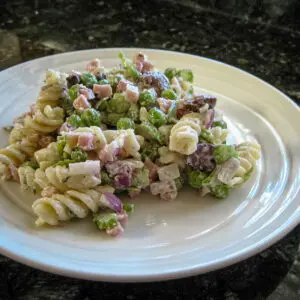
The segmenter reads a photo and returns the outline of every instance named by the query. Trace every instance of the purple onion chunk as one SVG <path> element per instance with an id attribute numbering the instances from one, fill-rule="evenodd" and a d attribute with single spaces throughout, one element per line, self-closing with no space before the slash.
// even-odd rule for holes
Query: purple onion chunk
<path id="1" fill-rule="evenodd" d="M 211 144 L 201 143 L 202 144 L 198 144 L 197 149 L 195 152 L 187 157 L 187 165 L 189 165 L 192 169 L 200 171 L 209 172 L 214 171 L 212 170 L 216 167 L 216 163 L 213 155 L 213 151 L 215 147 L 215 146 Z"/>
<path id="2" fill-rule="evenodd" d="M 100 199 L 101 204 L 106 207 L 111 209 L 117 213 L 119 213 L 123 212 L 123 205 L 120 199 L 112 193 L 106 192 L 104 192 Z"/>

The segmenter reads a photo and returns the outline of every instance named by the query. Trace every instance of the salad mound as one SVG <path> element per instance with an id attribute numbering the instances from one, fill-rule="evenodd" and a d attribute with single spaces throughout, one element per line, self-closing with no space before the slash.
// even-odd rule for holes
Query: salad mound
<path id="1" fill-rule="evenodd" d="M 134 209 L 134 205 L 120 201 L 119 194 L 126 193 L 132 198 L 136 197 L 144 190 L 164 200 L 170 201 L 175 199 L 183 186 L 187 185 L 198 191 L 199 197 L 209 194 L 216 198 L 224 199 L 250 177 L 260 156 L 260 145 L 247 141 L 237 145 L 227 145 L 228 128 L 221 111 L 216 108 L 217 100 L 216 96 L 194 92 L 193 84 L 194 76 L 191 69 L 167 68 L 164 72 L 157 70 L 145 54 L 139 52 L 131 59 L 119 52 L 120 65 L 107 70 L 98 58 L 90 61 L 83 72 L 73 70 L 68 74 L 53 70 L 47 70 L 44 85 L 35 104 L 30 107 L 30 111 L 15 119 L 13 128 L 10 133 L 8 146 L 0 150 L 0 173 L 3 179 L 18 181 L 24 190 L 30 190 L 41 195 L 32 205 L 37 225 L 57 225 L 75 218 L 85 218 L 92 213 L 92 220 L 99 229 L 112 236 L 116 236 L 123 232 L 130 214 Z"/>

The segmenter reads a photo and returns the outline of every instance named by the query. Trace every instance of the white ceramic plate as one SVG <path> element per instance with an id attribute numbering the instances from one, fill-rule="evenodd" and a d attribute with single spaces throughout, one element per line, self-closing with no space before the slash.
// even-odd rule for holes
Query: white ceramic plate
<path id="1" fill-rule="evenodd" d="M 96 229 L 90 219 L 72 222 L 58 228 L 36 228 L 30 207 L 34 197 L 29 193 L 22 193 L 18 184 L 3 182 L 0 197 L 0 252 L 5 255 L 28 265 L 48 271 L 69 276 L 95 280 L 118 281 L 149 281 L 176 278 L 203 273 L 229 265 L 244 259 L 264 249 L 281 238 L 299 223 L 300 215 L 299 203 L 300 199 L 300 110 L 289 98 L 268 84 L 240 70 L 215 61 L 195 56 L 158 50 L 143 50 L 159 69 L 163 70 L 168 66 L 193 69 L 196 85 L 201 89 L 218 96 L 218 107 L 223 109 L 231 131 L 230 141 L 257 140 L 262 146 L 262 157 L 258 164 L 257 171 L 243 187 L 235 190 L 227 200 L 217 200 L 209 197 L 201 199 L 192 191 L 187 189 L 173 202 L 165 202 L 144 194 L 137 199 L 135 212 L 130 218 L 127 229 L 122 237 L 115 239 L 107 237 Z M 26 111 L 30 103 L 34 103 L 47 68 L 55 68 L 65 71 L 76 69 L 82 70 L 89 59 L 99 57 L 105 66 L 110 67 L 117 63 L 117 55 L 120 49 L 97 49 L 50 56 L 25 63 L 6 70 L 0 73 L 0 93 L 1 97 L 0 118 L 0 126 L 11 124 L 14 117 Z M 1 130 L 0 142 L 3 147 L 7 141 L 7 135 Z M 140 49 L 122 49 L 130 57 Z"/>

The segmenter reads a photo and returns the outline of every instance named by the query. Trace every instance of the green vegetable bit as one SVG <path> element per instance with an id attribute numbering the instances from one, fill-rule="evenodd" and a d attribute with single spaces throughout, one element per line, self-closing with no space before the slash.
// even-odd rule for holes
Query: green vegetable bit
<path id="1" fill-rule="evenodd" d="M 188 69 L 181 69 L 183 70 L 179 70 L 176 75 L 180 77 L 182 77 L 183 80 L 193 83 L 193 74 L 192 70 Z"/>
<path id="2" fill-rule="evenodd" d="M 147 158 L 151 160 L 151 161 L 155 161 L 158 157 L 159 156 L 158 149 L 160 146 L 159 144 L 153 143 L 145 142 L 143 146 L 142 145 L 141 153 L 141 157 L 144 162 Z"/>
<path id="3" fill-rule="evenodd" d="M 184 185 L 184 178 L 181 176 L 179 177 L 175 179 L 174 179 L 177 190 L 178 191 L 182 189 Z"/>
<path id="4" fill-rule="evenodd" d="M 108 82 L 112 87 L 114 89 L 116 88 L 120 80 L 124 78 L 121 74 L 109 74 L 108 77 Z"/>
<path id="5" fill-rule="evenodd" d="M 86 87 L 91 88 L 93 87 L 93 84 L 97 84 L 98 82 L 96 76 L 91 73 L 87 72 L 83 72 L 85 73 L 82 73 L 80 77 L 82 82 Z"/>
<path id="6" fill-rule="evenodd" d="M 162 97 L 172 100 L 176 100 L 177 98 L 177 94 L 171 89 L 167 89 L 163 91 L 161 95 Z"/>
<path id="7" fill-rule="evenodd" d="M 155 105 L 156 103 L 157 94 L 154 88 L 150 88 L 152 89 L 145 90 L 140 93 L 139 98 L 139 104 L 142 106 L 149 108 Z"/>
<path id="8" fill-rule="evenodd" d="M 74 149 L 71 153 L 70 157 L 73 162 L 82 162 L 86 161 L 88 156 L 87 157 L 87 153 L 82 150 L 78 147 Z"/>
<path id="9" fill-rule="evenodd" d="M 188 171 L 188 184 L 192 187 L 196 189 L 200 188 L 203 186 L 203 182 L 208 176 L 208 174 L 204 172 L 192 170 L 190 168 Z"/>
<path id="10" fill-rule="evenodd" d="M 217 164 L 221 164 L 226 161 L 232 157 L 233 157 L 237 158 L 238 156 L 237 151 L 236 151 L 234 146 L 230 145 L 219 145 L 214 149 L 213 154 L 215 160 Z"/>
<path id="11" fill-rule="evenodd" d="M 110 185 L 112 183 L 112 179 L 110 178 L 108 174 L 105 170 L 101 170 L 101 184 L 107 185 L 106 184 Z"/>
<path id="12" fill-rule="evenodd" d="M 107 123 L 109 125 L 113 126 L 117 126 L 117 122 L 120 121 L 118 120 L 124 117 L 124 114 L 114 113 L 109 113 L 107 116 L 106 124 Z"/>
<path id="13" fill-rule="evenodd" d="M 230 193 L 232 189 L 231 187 L 225 184 L 221 184 L 210 188 L 212 194 L 217 198 L 223 199 L 229 196 Z"/>
<path id="14" fill-rule="evenodd" d="M 204 129 L 203 129 L 200 134 L 199 138 L 200 142 L 204 142 L 211 143 L 212 145 L 213 141 L 213 137 L 212 135 L 208 130 Z"/>
<path id="15" fill-rule="evenodd" d="M 168 111 L 167 115 L 167 119 L 168 123 L 176 123 L 178 121 L 177 116 L 177 102 L 175 101 L 173 101 Z"/>
<path id="16" fill-rule="evenodd" d="M 68 93 L 72 101 L 73 99 L 73 101 L 78 97 L 79 89 L 79 85 L 77 84 L 72 86 L 71 86 L 68 91 Z"/>
<path id="17" fill-rule="evenodd" d="M 174 76 L 175 77 L 177 72 L 175 68 L 167 68 L 164 73 L 165 75 L 169 80 L 170 82 Z"/>
<path id="18" fill-rule="evenodd" d="M 108 100 L 106 99 L 102 99 L 100 100 L 96 103 L 95 108 L 101 112 L 104 111 L 106 111 L 108 106 Z"/>
<path id="19" fill-rule="evenodd" d="M 142 74 L 138 71 L 137 71 L 136 67 L 132 62 L 132 61 L 127 58 L 126 57 L 123 52 L 119 52 L 119 55 L 118 55 L 124 68 L 128 74 L 128 76 L 133 77 L 134 80 L 138 79 L 141 75 Z"/>
<path id="20" fill-rule="evenodd" d="M 117 216 L 115 213 L 97 213 L 99 214 L 95 214 L 93 218 L 93 221 L 100 230 L 104 230 L 111 229 L 117 226 L 118 225 Z"/>
<path id="21" fill-rule="evenodd" d="M 87 126 L 100 126 L 101 120 L 101 116 L 100 112 L 92 108 L 87 108 L 89 109 L 85 109 L 81 115 L 81 119 L 83 123 Z"/>
<path id="22" fill-rule="evenodd" d="M 63 93 L 62 97 L 60 99 L 60 104 L 64 111 L 66 115 L 70 115 L 74 112 L 73 101 L 70 97 L 68 93 Z"/>
<path id="23" fill-rule="evenodd" d="M 80 116 L 76 114 L 71 115 L 68 119 L 67 117 L 67 123 L 76 128 L 84 126 L 84 125 L 82 121 Z"/>
<path id="24" fill-rule="evenodd" d="M 135 128 L 135 124 L 133 120 L 129 118 L 120 118 L 117 123 L 117 128 L 118 130 L 123 129 L 133 129 Z"/>
<path id="25" fill-rule="evenodd" d="M 108 101 L 107 110 L 109 112 L 119 113 L 120 114 L 125 113 L 129 110 L 130 104 L 130 103 L 126 101 L 124 95 L 120 93 L 115 93 L 110 101 Z"/>
<path id="26" fill-rule="evenodd" d="M 136 134 L 138 134 L 144 137 L 145 139 L 155 141 L 159 143 L 159 144 L 163 144 L 163 139 L 160 132 L 159 132 L 157 128 L 150 123 L 148 122 L 142 122 L 141 124 L 137 124 L 136 127 Z"/>
<path id="27" fill-rule="evenodd" d="M 124 203 L 123 208 L 123 210 L 127 213 L 132 213 L 134 211 L 134 207 L 135 205 L 131 203 Z"/>
<path id="28" fill-rule="evenodd" d="M 36 170 L 37 168 L 38 170 L 39 166 L 37 162 L 35 161 L 28 161 L 24 162 L 21 166 L 22 167 L 30 167 Z"/>
<path id="29" fill-rule="evenodd" d="M 134 173 L 132 179 L 132 186 L 135 187 L 144 188 L 150 185 L 149 176 L 149 171 L 147 168 L 143 168 L 141 169 L 137 169 Z"/>
<path id="30" fill-rule="evenodd" d="M 99 84 L 102 85 L 109 84 L 109 81 L 106 79 L 104 79 L 100 81 Z"/>
<path id="31" fill-rule="evenodd" d="M 222 120 L 223 121 L 217 121 L 212 123 L 212 127 L 221 127 L 223 129 L 227 129 L 227 124 L 226 122 Z"/>
<path id="32" fill-rule="evenodd" d="M 135 122 L 139 121 L 139 106 L 137 104 L 133 103 L 131 103 L 127 113 L 127 117 L 131 119 Z"/>
<path id="33" fill-rule="evenodd" d="M 63 156 L 64 150 L 65 147 L 67 142 L 66 140 L 66 136 L 59 136 L 57 141 L 56 143 L 58 152 L 61 158 Z"/>
<path id="34" fill-rule="evenodd" d="M 156 108 L 152 108 L 148 113 L 148 119 L 154 126 L 159 127 L 163 125 L 167 122 L 167 118 L 163 111 L 158 108 L 154 107 Z"/>

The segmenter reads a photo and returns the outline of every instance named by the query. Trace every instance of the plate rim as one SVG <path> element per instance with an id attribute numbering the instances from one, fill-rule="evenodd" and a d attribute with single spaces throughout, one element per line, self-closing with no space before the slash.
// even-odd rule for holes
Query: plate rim
<path id="1" fill-rule="evenodd" d="M 281 226 L 264 238 L 263 242 L 258 242 L 224 258 L 220 258 L 212 263 L 198 265 L 196 264 L 192 267 L 182 267 L 176 270 L 170 270 L 152 274 L 144 274 L 140 275 L 132 274 L 104 275 L 100 273 L 80 271 L 72 269 L 72 265 L 68 266 L 62 266 L 52 265 L 44 261 L 36 260 L 32 259 L 29 255 L 23 255 L 20 252 L 0 244 L 0 253 L 7 257 L 31 267 L 56 274 L 71 277 L 89 280 L 116 282 L 148 282 L 168 280 L 198 275 L 208 272 L 218 270 L 251 257 L 259 253 L 274 244 L 285 236 L 297 226 L 300 222 L 300 212 L 291 215 Z M 235 66 L 216 60 L 193 54 L 167 50 L 150 48 L 122 47 L 114 47 L 112 48 L 96 48 L 55 54 L 33 59 L 2 70 L 0 73 L 12 71 L 22 66 L 30 65 L 32 62 L 41 61 L 46 61 L 51 58 L 87 53 L 93 51 L 147 51 L 167 53 L 172 53 L 173 55 L 188 56 L 197 59 L 201 59 L 221 65 L 235 70 L 256 80 L 261 84 L 263 84 L 277 93 L 295 109 L 300 113 L 300 108 L 296 103 L 280 90 L 269 83 L 250 73 Z M 0 241 L 3 239 L 0 236 Z"/>

